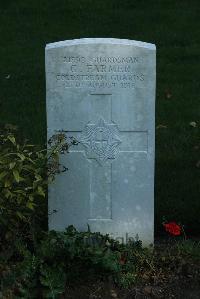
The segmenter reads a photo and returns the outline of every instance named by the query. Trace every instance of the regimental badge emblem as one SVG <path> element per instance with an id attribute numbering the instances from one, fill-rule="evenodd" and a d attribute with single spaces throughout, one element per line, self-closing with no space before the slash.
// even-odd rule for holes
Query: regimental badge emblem
<path id="1" fill-rule="evenodd" d="M 119 137 L 119 131 L 117 125 L 113 123 L 110 124 L 105 122 L 105 120 L 101 118 L 99 120 L 97 124 L 93 124 L 89 123 L 87 124 L 82 132 L 78 137 L 78 141 L 82 144 L 83 144 L 86 149 L 86 153 L 87 157 L 91 159 L 95 159 L 100 162 L 103 162 L 109 159 L 115 159 L 116 156 L 118 152 L 118 148 L 121 141 Z"/>

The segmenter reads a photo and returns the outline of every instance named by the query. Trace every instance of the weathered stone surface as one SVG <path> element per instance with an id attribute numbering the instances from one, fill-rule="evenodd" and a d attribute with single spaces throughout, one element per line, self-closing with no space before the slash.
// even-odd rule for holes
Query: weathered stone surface
<path id="1" fill-rule="evenodd" d="M 153 242 L 154 219 L 154 155 L 155 81 L 156 71 L 155 48 L 153 44 L 127 40 L 100 38 L 89 39 L 71 40 L 46 45 L 46 77 L 47 99 L 47 121 L 49 137 L 57 131 L 66 130 L 80 142 L 78 146 L 74 146 L 66 156 L 62 156 L 62 163 L 68 167 L 69 171 L 61 174 L 49 188 L 49 229 L 62 230 L 69 225 L 74 224 L 79 230 L 86 230 L 88 223 L 92 231 L 98 231 L 111 234 L 114 238 L 123 238 L 124 243 L 128 237 L 135 237 L 137 233 L 145 245 Z M 51 213 L 57 209 L 57 213 Z"/>

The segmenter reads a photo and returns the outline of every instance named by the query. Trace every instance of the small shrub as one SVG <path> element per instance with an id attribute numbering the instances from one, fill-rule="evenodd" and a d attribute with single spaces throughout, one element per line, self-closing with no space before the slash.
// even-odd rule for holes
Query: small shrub
<path id="1" fill-rule="evenodd" d="M 19 238 L 34 239 L 36 227 L 36 223 L 41 221 L 42 217 L 41 212 L 45 215 L 43 207 L 46 205 L 46 194 L 48 183 L 53 180 L 55 175 L 60 172 L 66 170 L 66 168 L 59 164 L 59 157 L 60 153 L 68 152 L 69 145 L 76 144 L 76 140 L 67 138 L 63 132 L 53 136 L 49 141 L 49 148 L 41 149 L 34 145 L 29 144 L 27 140 L 23 140 L 20 138 L 16 128 L 10 125 L 7 125 L 0 129 L 0 229 L 1 233 L 0 240 L 0 247 L 6 239 L 12 243 Z"/>

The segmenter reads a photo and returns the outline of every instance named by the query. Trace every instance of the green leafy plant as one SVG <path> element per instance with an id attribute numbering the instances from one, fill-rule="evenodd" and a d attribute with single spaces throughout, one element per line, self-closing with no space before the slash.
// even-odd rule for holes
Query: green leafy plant
<path id="1" fill-rule="evenodd" d="M 48 183 L 52 181 L 57 173 L 58 173 L 67 169 L 59 163 L 59 157 L 60 153 L 65 153 L 72 144 L 76 144 L 76 141 L 72 138 L 67 138 L 65 132 L 60 132 L 50 138 L 48 148 L 42 149 L 34 145 L 29 144 L 27 140 L 23 140 L 19 136 L 18 132 L 14 126 L 7 125 L 0 129 L 0 226 L 1 232 L 0 241 L 0 245 L 6 240 L 15 241 L 20 235 L 20 238 L 34 238 L 34 232 L 37 220 L 42 218 L 41 215 L 42 208 L 46 205 L 46 192 Z"/>
<path id="2" fill-rule="evenodd" d="M 66 284 L 66 273 L 62 270 L 64 270 L 62 266 L 60 265 L 47 265 L 41 264 L 40 267 L 40 280 L 41 284 L 43 287 L 43 297 L 45 298 L 49 298 L 56 299 L 59 295 L 64 293 Z"/>
<path id="3" fill-rule="evenodd" d="M 137 274 L 134 272 L 122 272 L 118 277 L 117 283 L 120 287 L 126 289 L 124 288 L 128 288 L 136 282 L 137 278 Z"/>
<path id="4" fill-rule="evenodd" d="M 58 232 L 52 231 L 45 233 L 35 249 L 32 253 L 24 244 L 19 242 L 16 246 L 14 264 L 12 260 L 14 255 L 7 261 L 8 269 L 3 273 L 1 278 L 2 282 L 2 291 L 6 292 L 10 291 L 14 294 L 20 297 L 31 298 L 57 298 L 64 293 L 66 286 L 95 277 L 104 279 L 111 275 L 115 276 L 121 271 L 120 258 L 119 243 L 109 238 L 109 236 L 98 233 L 93 233 L 89 230 L 85 232 L 79 232 L 72 225 L 63 232 Z"/>
<path id="5" fill-rule="evenodd" d="M 61 265 L 64 270 L 67 274 L 68 281 L 72 281 L 80 276 L 80 272 L 87 276 L 94 273 L 104 273 L 105 276 L 107 272 L 108 274 L 113 273 L 118 271 L 120 267 L 119 262 L 119 253 L 116 249 L 115 251 L 110 248 L 113 241 L 112 242 L 108 235 L 102 235 L 99 233 L 93 233 L 89 231 L 85 232 L 78 232 L 73 226 L 69 226 L 64 232 L 58 232 L 52 231 L 48 233 L 46 237 L 41 243 L 38 253 L 45 264 L 50 265 Z"/>
<path id="6" fill-rule="evenodd" d="M 33 211 L 38 204 L 45 196 L 46 181 L 45 174 L 45 154 L 43 151 L 39 151 L 33 146 L 26 143 L 18 143 L 12 128 L 12 131 L 10 127 L 6 127 L 6 130 L 1 130 L 0 135 L 0 208 L 1 210 L 0 225 L 5 227 L 7 231 L 6 236 L 7 238 L 13 232 L 15 232 L 22 225 L 30 223 Z"/>

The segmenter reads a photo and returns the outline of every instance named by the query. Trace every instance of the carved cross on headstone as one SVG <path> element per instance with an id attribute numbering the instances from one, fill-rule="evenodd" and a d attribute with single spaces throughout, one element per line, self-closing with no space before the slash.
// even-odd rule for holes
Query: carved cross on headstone
<path id="1" fill-rule="evenodd" d="M 123 154 L 135 152 L 147 152 L 147 131 L 121 131 L 118 127 L 112 120 L 112 112 L 110 112 L 111 119 L 106 121 L 103 117 L 98 118 L 96 123 L 90 123 L 86 124 L 82 132 L 75 132 L 78 133 L 77 139 L 79 143 L 83 145 L 83 149 L 77 151 L 83 153 L 90 164 L 90 205 L 89 220 L 112 220 L 112 181 L 112 162 L 119 154 Z M 112 107 L 112 94 L 107 95 L 95 94 L 98 98 L 98 101 L 105 100 L 105 96 L 110 96 L 106 100 L 111 102 L 109 106 Z M 69 133 L 73 135 L 73 131 Z M 73 153 L 73 149 L 69 151 Z"/>

